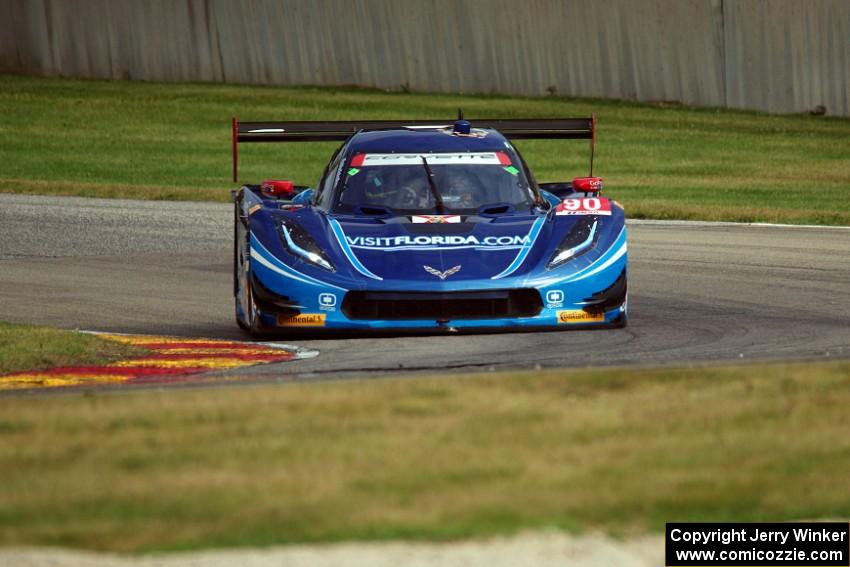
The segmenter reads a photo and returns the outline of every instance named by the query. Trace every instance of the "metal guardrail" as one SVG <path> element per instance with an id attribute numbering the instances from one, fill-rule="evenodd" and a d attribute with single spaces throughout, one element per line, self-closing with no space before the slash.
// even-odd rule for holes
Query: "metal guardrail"
<path id="1" fill-rule="evenodd" d="M 293 85 L 356 85 L 398 90 L 580 96 L 748 108 L 772 112 L 822 112 L 850 116 L 850 2 L 843 0 L 644 0 L 637 4 L 630 0 L 528 0 L 520 4 L 511 0 L 274 0 L 154 2 L 131 0 L 5 0 L 0 3 L 0 72 L 163 81 L 201 81 Z"/>

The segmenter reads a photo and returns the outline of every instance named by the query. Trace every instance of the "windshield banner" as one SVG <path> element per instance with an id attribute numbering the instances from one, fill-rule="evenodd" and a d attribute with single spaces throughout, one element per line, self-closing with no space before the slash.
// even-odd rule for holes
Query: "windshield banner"
<path id="1" fill-rule="evenodd" d="M 463 164 L 468 165 L 510 165 L 511 161 L 507 154 L 503 152 L 471 152 L 469 153 L 405 154 L 359 154 L 354 156 L 351 161 L 351 167 L 422 165 L 424 157 L 430 166 Z"/>

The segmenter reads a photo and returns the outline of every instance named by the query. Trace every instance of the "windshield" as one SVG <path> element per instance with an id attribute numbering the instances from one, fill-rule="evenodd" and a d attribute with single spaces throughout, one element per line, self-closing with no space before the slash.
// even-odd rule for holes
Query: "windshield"
<path id="1" fill-rule="evenodd" d="M 353 212 L 359 207 L 383 208 L 397 214 L 471 214 L 486 206 L 497 205 L 510 205 L 519 210 L 528 210 L 536 201 L 517 157 L 512 151 L 486 152 L 410 154 L 355 154 L 343 172 L 343 180 L 334 210 L 340 212 Z M 429 171 L 433 173 L 433 184 L 428 180 Z"/>

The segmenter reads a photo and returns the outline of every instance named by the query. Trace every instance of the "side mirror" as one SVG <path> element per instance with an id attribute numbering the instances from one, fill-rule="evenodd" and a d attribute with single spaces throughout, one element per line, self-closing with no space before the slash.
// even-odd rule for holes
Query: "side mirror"
<path id="1" fill-rule="evenodd" d="M 572 182 L 572 186 L 573 190 L 586 193 L 597 193 L 601 191 L 603 187 L 602 177 L 577 177 Z"/>
<path id="2" fill-rule="evenodd" d="M 550 182 L 546 183 L 539 183 L 539 188 L 544 191 L 559 198 L 556 203 L 574 193 L 573 189 L 570 183 L 566 182 Z"/>
<path id="3" fill-rule="evenodd" d="M 291 181 L 285 180 L 264 180 L 260 188 L 262 194 L 268 197 L 272 197 L 280 199 L 289 199 L 296 194 L 295 184 Z"/>
<path id="4" fill-rule="evenodd" d="M 307 187 L 296 187 L 297 190 L 299 190 L 298 194 L 292 198 L 292 202 L 296 204 L 303 205 L 309 205 L 311 202 L 314 195 L 314 189 Z"/>

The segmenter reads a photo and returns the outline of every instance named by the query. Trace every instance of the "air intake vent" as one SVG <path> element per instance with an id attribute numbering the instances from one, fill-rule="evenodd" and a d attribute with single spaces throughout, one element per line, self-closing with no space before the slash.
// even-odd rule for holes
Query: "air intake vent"
<path id="1" fill-rule="evenodd" d="M 342 311 L 348 318 L 358 320 L 447 320 L 531 317 L 539 314 L 543 306 L 539 293 L 533 289 L 519 289 L 460 292 L 365 292 L 355 291 L 347 293 L 343 302 Z"/>

